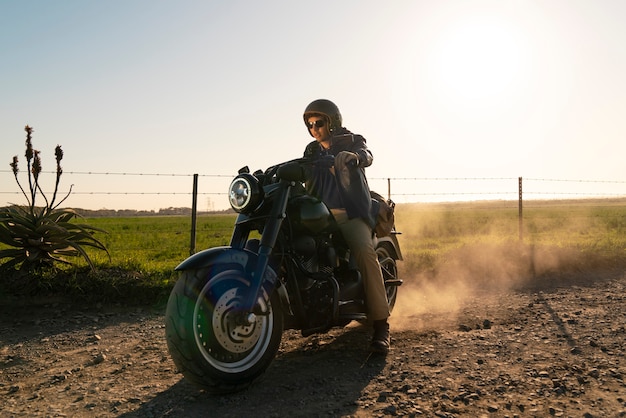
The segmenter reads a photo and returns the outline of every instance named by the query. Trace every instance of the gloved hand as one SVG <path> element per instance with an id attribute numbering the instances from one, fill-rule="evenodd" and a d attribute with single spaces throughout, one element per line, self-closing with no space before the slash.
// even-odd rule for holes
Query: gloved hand
<path id="1" fill-rule="evenodd" d="M 351 152 L 345 151 L 341 151 L 336 155 L 335 160 L 335 174 L 338 178 L 341 185 L 344 189 L 348 189 L 350 187 L 351 177 L 350 172 L 352 168 L 357 166 L 359 161 L 357 154 Z"/>
<path id="2" fill-rule="evenodd" d="M 359 163 L 359 159 L 357 154 L 352 152 L 346 151 L 341 151 L 336 155 L 335 160 L 335 167 L 340 169 L 346 167 L 356 167 Z"/>

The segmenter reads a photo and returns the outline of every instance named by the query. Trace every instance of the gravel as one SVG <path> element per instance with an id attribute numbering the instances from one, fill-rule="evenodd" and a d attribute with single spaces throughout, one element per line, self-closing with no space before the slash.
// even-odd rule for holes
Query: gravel
<path id="1" fill-rule="evenodd" d="M 386 357 L 369 354 L 367 349 L 370 335 L 368 326 L 357 323 L 305 338 L 291 330 L 285 332 L 279 354 L 262 379 L 247 390 L 227 396 L 211 396 L 188 383 L 176 369 L 169 356 L 164 337 L 163 310 L 150 307 L 90 306 L 69 305 L 61 300 L 49 300 L 27 305 L 18 301 L 3 303 L 0 309 L 0 417 L 79 417 L 84 416 L 165 417 L 244 416 L 283 417 L 381 417 L 394 416 L 417 417 L 550 417 L 626 417 L 626 293 L 626 275 L 613 273 L 553 279 L 545 278 L 511 289 L 475 289 L 455 295 L 444 303 L 440 297 L 450 289 L 403 285 L 391 323 L 392 349 Z"/>

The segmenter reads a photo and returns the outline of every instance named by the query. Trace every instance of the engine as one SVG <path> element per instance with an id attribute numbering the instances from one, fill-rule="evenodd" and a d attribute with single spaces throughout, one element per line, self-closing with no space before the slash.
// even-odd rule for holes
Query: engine
<path id="1" fill-rule="evenodd" d="M 294 250 L 297 255 L 303 271 L 313 274 L 320 273 L 331 276 L 337 263 L 334 249 L 330 243 L 330 240 L 325 237 L 315 237 L 308 235 L 304 235 L 295 239 L 293 244 Z"/>

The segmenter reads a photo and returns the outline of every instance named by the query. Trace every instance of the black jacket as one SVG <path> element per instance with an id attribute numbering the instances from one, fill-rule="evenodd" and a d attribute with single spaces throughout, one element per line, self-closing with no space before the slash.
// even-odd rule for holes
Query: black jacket
<path id="1" fill-rule="evenodd" d="M 364 168 L 372 164 L 373 158 L 371 151 L 367 148 L 365 139 L 360 135 L 354 134 L 342 127 L 334 132 L 331 138 L 331 147 L 326 151 L 317 141 L 313 141 L 307 145 L 304 154 L 304 158 L 319 159 L 327 155 L 335 156 L 342 151 L 348 151 L 357 154 L 359 161 L 358 167 L 337 167 L 333 170 L 322 164 L 313 166 L 306 170 L 306 180 L 305 185 L 308 193 L 321 199 L 330 208 L 345 208 L 349 219 L 361 217 L 373 228 L 372 206 L 369 188 L 365 174 Z M 346 176 L 342 182 L 339 178 L 342 174 Z"/>

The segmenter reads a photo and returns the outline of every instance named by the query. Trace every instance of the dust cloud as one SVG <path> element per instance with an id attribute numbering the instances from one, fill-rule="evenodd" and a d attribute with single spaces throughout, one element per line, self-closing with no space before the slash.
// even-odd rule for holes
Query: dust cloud
<path id="1" fill-rule="evenodd" d="M 479 295 L 496 295 L 500 292 L 516 291 L 539 285 L 543 287 L 556 276 L 570 270 L 576 270 L 581 261 L 578 253 L 573 250 L 553 247 L 547 248 L 540 248 L 515 242 L 486 243 L 477 242 L 464 245 L 448 252 L 427 269 L 421 268 L 409 259 L 399 262 L 399 273 L 404 282 L 398 290 L 398 297 L 390 320 L 394 329 L 424 329 L 442 322 L 453 322 L 469 298 Z"/>
<path id="2" fill-rule="evenodd" d="M 599 216 L 594 202 L 570 204 L 536 203 L 533 212 L 525 217 L 523 225 L 524 239 L 519 241 L 519 224 L 516 210 L 504 209 L 501 202 L 397 205 L 395 215 L 396 227 L 401 233 L 398 238 L 404 259 L 398 263 L 399 274 L 404 283 L 398 290 L 398 297 L 391 319 L 392 325 L 414 329 L 421 326 L 420 321 L 445 320 L 454 321 L 461 310 L 468 306 L 468 299 L 478 296 L 496 296 L 503 292 L 544 290 L 567 284 L 584 284 L 590 280 L 588 272 L 616 268 L 602 250 L 583 245 L 592 236 L 602 237 L 621 225 L 623 215 L 610 213 Z"/>

